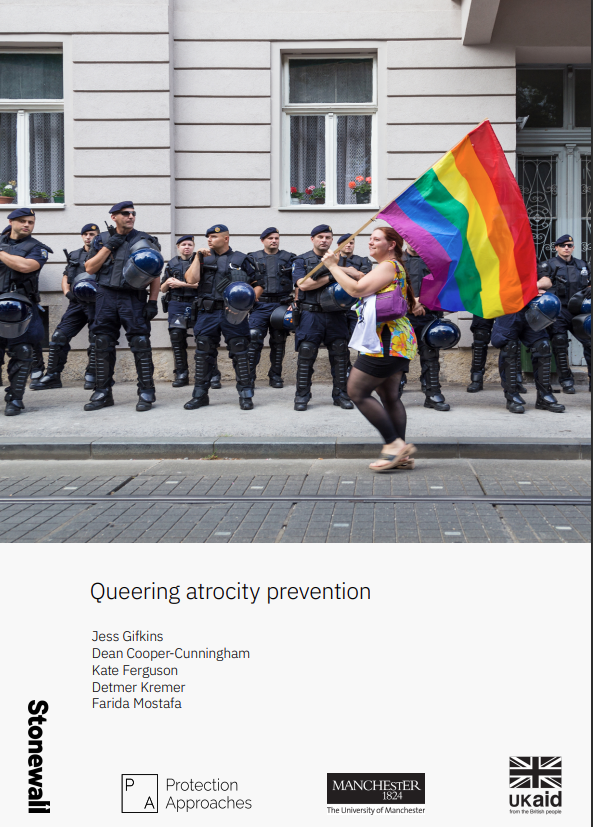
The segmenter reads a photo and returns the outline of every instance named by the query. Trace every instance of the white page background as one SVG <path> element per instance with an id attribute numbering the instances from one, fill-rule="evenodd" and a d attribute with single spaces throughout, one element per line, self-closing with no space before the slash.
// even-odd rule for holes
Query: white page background
<path id="1" fill-rule="evenodd" d="M 530 545 L 286 545 L 66 545 L 55 547 L 14 544 L 2 548 L 2 823 L 14 827 L 31 822 L 57 826 L 144 825 L 160 820 L 176 824 L 300 826 L 347 822 L 364 825 L 387 820 L 437 827 L 501 827 L 509 823 L 551 823 L 581 827 L 589 823 L 588 702 L 589 549 L 584 546 Z M 177 665 L 180 676 L 149 680 L 186 683 L 182 709 L 92 710 L 92 681 L 139 682 L 140 678 L 92 678 L 92 645 L 108 648 L 208 648 L 250 649 L 250 661 L 154 661 L 153 665 Z M 327 814 L 325 777 L 327 772 L 425 772 L 427 794 L 424 814 Z M 563 756 L 563 809 L 560 815 L 510 815 L 508 761 L 510 755 Z M 183 597 L 188 585 L 234 585 L 238 581 L 262 588 L 257 603 L 222 601 L 105 601 L 99 606 L 89 594 L 95 580 L 111 586 L 180 585 Z M 167 778 L 238 781 L 239 790 L 230 796 L 252 800 L 252 810 L 177 812 L 165 809 Z M 44 729 L 44 799 L 51 799 L 51 815 L 27 815 L 27 705 L 33 698 L 50 704 Z M 284 601 L 266 605 L 266 586 L 322 586 L 342 584 L 371 587 L 371 601 Z M 159 773 L 159 814 L 137 815 L 120 813 L 121 773 Z M 93 630 L 120 633 L 127 629 L 164 633 L 163 644 L 92 643 Z M 214 797 L 207 793 L 173 793 L 175 798 Z"/>

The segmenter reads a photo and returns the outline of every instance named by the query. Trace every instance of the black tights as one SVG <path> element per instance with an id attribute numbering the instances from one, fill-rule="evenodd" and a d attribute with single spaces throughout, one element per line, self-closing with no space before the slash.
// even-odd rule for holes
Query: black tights
<path id="1" fill-rule="evenodd" d="M 405 441 L 407 417 L 406 411 L 400 397 L 400 387 L 403 371 L 399 371 L 387 378 L 381 378 L 369 375 L 353 367 L 348 382 L 348 395 L 363 415 L 380 433 L 386 444 L 392 444 L 398 437 Z M 372 396 L 374 390 L 379 395 L 380 401 Z"/>

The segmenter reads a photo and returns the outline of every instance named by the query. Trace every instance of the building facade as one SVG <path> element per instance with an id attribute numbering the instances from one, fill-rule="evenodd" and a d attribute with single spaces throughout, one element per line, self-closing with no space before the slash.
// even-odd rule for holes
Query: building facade
<path id="1" fill-rule="evenodd" d="M 560 13 L 553 0 L 378 0 L 368 11 L 356 0 L 304 0 L 300 3 L 233 0 L 218 11 L 202 0 L 127 0 L 97 4 L 88 0 L 12 3 L 0 0 L 0 183 L 16 182 L 16 197 L 0 196 L 0 222 L 16 203 L 37 206 L 36 234 L 55 250 L 42 275 L 43 304 L 49 308 L 49 329 L 55 327 L 65 303 L 60 291 L 65 249 L 80 247 L 78 232 L 84 223 L 108 221 L 108 208 L 118 200 L 133 199 L 138 211 L 137 226 L 158 236 L 168 257 L 177 234 L 202 233 L 216 221 L 230 227 L 233 247 L 247 252 L 258 248 L 261 229 L 278 226 L 284 248 L 299 253 L 310 247 L 310 228 L 323 219 L 339 234 L 356 230 L 482 120 L 489 117 L 523 189 L 540 258 L 554 254 L 549 245 L 559 233 L 571 231 L 584 258 L 590 259 L 590 4 L 585 0 L 566 0 Z M 155 347 L 169 345 L 164 318 L 153 322 Z M 359 177 L 371 178 L 370 191 L 357 193 L 348 185 Z M 468 321 L 462 318 L 461 350 L 469 345 Z M 357 253 L 365 254 L 367 232 L 357 242 Z M 87 347 L 83 333 L 73 346 Z M 169 373 L 164 350 L 161 371 Z"/>

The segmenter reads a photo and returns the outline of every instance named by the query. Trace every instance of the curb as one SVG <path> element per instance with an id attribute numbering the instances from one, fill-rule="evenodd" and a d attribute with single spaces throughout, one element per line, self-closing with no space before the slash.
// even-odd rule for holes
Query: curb
<path id="1" fill-rule="evenodd" d="M 0 438 L 0 460 L 108 460 L 201 459 L 210 457 L 244 459 L 373 459 L 377 454 L 383 442 L 370 438 L 298 437 L 248 438 L 241 437 L 212 439 L 204 438 L 107 438 L 89 439 L 79 438 L 31 439 L 15 438 Z M 412 438 L 418 449 L 417 457 L 421 459 L 491 459 L 524 460 L 589 460 L 591 456 L 591 441 L 584 439 L 558 439 L 553 442 L 538 438 L 522 439 L 455 438 L 451 439 Z"/>

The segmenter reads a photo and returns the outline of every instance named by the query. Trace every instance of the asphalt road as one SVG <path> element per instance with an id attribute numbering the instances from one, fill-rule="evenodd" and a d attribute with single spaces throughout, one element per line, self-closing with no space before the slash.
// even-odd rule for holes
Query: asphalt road
<path id="1" fill-rule="evenodd" d="M 474 460 L 420 460 L 415 471 L 377 475 L 368 470 L 368 462 L 360 460 L 236 460 L 94 461 L 70 462 L 0 461 L 0 497 L 68 496 L 75 497 L 110 496 L 109 502 L 29 503 L 1 504 L 0 527 L 2 543 L 445 543 L 590 543 L 590 508 L 562 503 L 562 498 L 572 495 L 590 496 L 590 463 L 582 461 L 565 462 Z M 165 501 L 171 496 L 266 497 L 308 495 L 361 495 L 373 497 L 397 495 L 444 496 L 448 501 L 407 503 L 351 502 L 329 500 L 184 504 Z M 557 498 L 554 505 L 531 505 L 520 501 L 531 495 Z M 165 502 L 118 502 L 118 497 L 163 497 Z M 516 498 L 516 503 L 502 505 L 480 501 L 483 496 Z M 471 498 L 467 501 L 455 501 L 455 497 Z"/>

